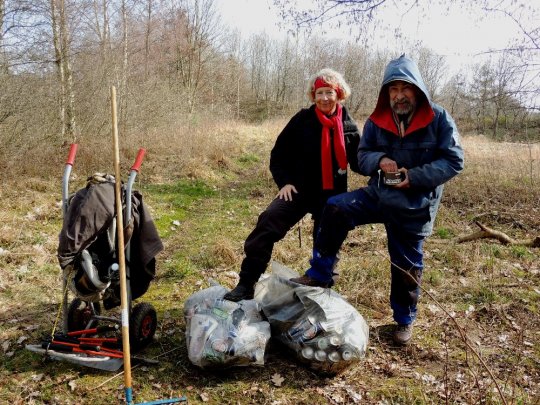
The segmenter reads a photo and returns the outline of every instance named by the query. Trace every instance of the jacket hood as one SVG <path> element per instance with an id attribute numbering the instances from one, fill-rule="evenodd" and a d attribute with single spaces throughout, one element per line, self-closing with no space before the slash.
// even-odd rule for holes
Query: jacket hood
<path id="1" fill-rule="evenodd" d="M 412 84 L 422 91 L 422 92 L 428 101 L 430 100 L 430 96 L 417 65 L 414 61 L 407 57 L 403 54 L 398 58 L 390 61 L 385 70 L 381 89 L 391 82 L 398 80 L 404 81 Z"/>
<path id="2" fill-rule="evenodd" d="M 375 124 L 394 133 L 398 133 L 392 118 L 392 112 L 387 88 L 389 83 L 399 80 L 413 84 L 421 92 L 417 97 L 417 109 L 414 114 L 413 121 L 405 134 L 426 126 L 432 121 L 435 115 L 431 105 L 430 95 L 420 73 L 418 67 L 414 61 L 403 54 L 398 58 L 390 61 L 385 70 L 376 106 L 374 111 L 370 117 Z"/>

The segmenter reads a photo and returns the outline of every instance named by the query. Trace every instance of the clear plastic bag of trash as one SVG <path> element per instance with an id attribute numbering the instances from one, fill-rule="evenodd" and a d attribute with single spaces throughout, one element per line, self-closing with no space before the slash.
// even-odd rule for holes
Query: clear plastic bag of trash
<path id="1" fill-rule="evenodd" d="M 262 309 L 272 328 L 272 336 L 292 350 L 300 361 L 315 370 L 331 374 L 336 374 L 344 370 L 365 356 L 369 337 L 369 327 L 359 312 L 334 290 L 299 285 L 288 280 L 299 275 L 296 272 L 276 262 L 272 262 L 272 275 L 257 284 L 257 298 L 261 303 Z"/>
<path id="2" fill-rule="evenodd" d="M 218 284 L 203 290 L 199 291 L 190 296 L 184 304 L 184 313 L 186 324 L 186 339 L 189 359 L 194 364 L 202 368 L 224 368 L 232 366 L 263 365 L 266 348 L 271 335 L 269 323 L 263 320 L 260 304 L 254 300 L 245 300 L 237 303 L 222 299 L 228 290 Z"/>

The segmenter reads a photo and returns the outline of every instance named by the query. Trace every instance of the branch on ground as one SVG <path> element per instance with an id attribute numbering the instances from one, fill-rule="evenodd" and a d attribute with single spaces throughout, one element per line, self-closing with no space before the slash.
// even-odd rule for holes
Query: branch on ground
<path id="1" fill-rule="evenodd" d="M 516 240 L 510 237 L 504 233 L 500 231 L 494 230 L 484 225 L 478 221 L 475 221 L 475 224 L 481 229 L 469 235 L 463 236 L 456 239 L 456 243 L 461 243 L 479 239 L 495 239 L 505 245 L 519 245 L 531 247 L 540 247 L 540 235 L 534 238 L 529 240 Z"/>

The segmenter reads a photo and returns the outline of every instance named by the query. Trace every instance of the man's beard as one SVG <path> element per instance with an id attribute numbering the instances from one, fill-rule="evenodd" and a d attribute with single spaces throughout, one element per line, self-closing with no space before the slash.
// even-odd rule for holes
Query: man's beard
<path id="1" fill-rule="evenodd" d="M 401 115 L 407 115 L 413 112 L 414 108 L 414 106 L 409 100 L 405 99 L 406 100 L 402 100 L 396 101 L 391 101 L 391 107 L 396 114 Z"/>

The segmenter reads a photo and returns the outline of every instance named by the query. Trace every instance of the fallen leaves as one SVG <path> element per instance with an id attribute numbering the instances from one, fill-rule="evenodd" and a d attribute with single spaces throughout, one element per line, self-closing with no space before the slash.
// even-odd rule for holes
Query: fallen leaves
<path id="1" fill-rule="evenodd" d="M 354 387 L 344 381 L 339 380 L 334 382 L 330 385 L 324 387 L 316 387 L 315 390 L 316 393 L 328 399 L 330 404 L 349 404 L 351 403 L 358 404 L 362 403 L 363 394 L 359 392 L 358 387 Z"/>
<path id="2" fill-rule="evenodd" d="M 277 387 L 281 387 L 285 379 L 279 374 L 277 373 L 273 375 L 272 374 L 271 380 L 273 384 Z"/>
<path id="3" fill-rule="evenodd" d="M 74 380 L 72 380 L 68 382 L 68 385 L 71 391 L 74 392 L 77 387 L 76 381 Z"/>
<path id="4" fill-rule="evenodd" d="M 31 376 L 32 381 L 37 382 L 41 381 L 43 379 L 44 375 L 43 373 L 39 374 L 35 374 Z"/>

